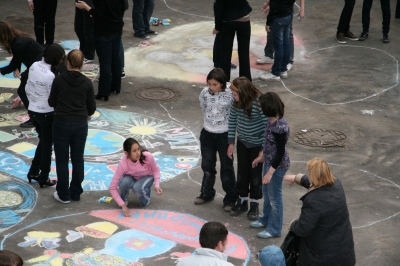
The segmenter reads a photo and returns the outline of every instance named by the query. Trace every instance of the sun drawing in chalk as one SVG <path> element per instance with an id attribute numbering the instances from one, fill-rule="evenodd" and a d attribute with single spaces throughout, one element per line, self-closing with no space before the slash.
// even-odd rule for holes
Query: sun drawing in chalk
<path id="1" fill-rule="evenodd" d="M 131 120 L 132 124 L 125 123 L 123 124 L 116 125 L 117 128 L 123 129 L 134 138 L 141 139 L 151 139 L 158 138 L 162 137 L 159 133 L 163 131 L 164 129 L 168 129 L 169 128 L 169 124 L 165 122 L 161 121 L 156 121 L 155 119 L 141 118 L 134 118 Z"/>

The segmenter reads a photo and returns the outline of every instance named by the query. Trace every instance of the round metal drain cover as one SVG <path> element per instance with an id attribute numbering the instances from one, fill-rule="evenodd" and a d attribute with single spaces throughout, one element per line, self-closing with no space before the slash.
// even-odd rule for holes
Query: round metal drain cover
<path id="1" fill-rule="evenodd" d="M 343 147 L 348 139 L 347 135 L 341 131 L 328 129 L 320 129 L 310 129 L 297 131 L 295 134 L 291 134 L 291 138 L 296 142 L 303 145 L 314 147 Z"/>
<path id="2" fill-rule="evenodd" d="M 160 87 L 155 87 L 157 88 L 146 88 L 138 90 L 135 94 L 137 98 L 144 100 L 168 100 L 174 98 L 176 95 L 174 91 L 172 89 Z"/>

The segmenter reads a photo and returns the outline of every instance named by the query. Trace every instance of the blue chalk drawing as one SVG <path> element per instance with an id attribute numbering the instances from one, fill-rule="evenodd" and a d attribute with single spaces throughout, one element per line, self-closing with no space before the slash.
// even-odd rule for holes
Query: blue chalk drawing
<path id="1" fill-rule="evenodd" d="M 121 151 L 123 143 L 125 139 L 121 136 L 112 132 L 107 131 L 103 130 L 93 129 L 89 129 L 88 135 L 85 147 L 85 155 L 105 155 L 110 154 Z"/>
<path id="2" fill-rule="evenodd" d="M 75 40 L 64 40 L 60 42 L 60 45 L 66 50 L 68 50 L 79 49 L 80 45 L 79 41 Z"/>
<path id="3" fill-rule="evenodd" d="M 1 153 L 0 151 L 0 167 L 1 171 L 8 174 L 19 178 L 26 181 L 26 176 L 29 171 L 30 167 L 29 165 L 25 163 L 25 161 L 7 152 L 2 151 Z"/>
<path id="4" fill-rule="evenodd" d="M 2 79 L 6 79 L 19 80 L 19 78 L 14 77 L 13 72 L 10 73 L 5 75 L 1 75 L 0 77 L 0 81 Z M 10 64 L 10 61 L 6 60 L 2 60 L 1 62 L 0 60 L 0 68 L 7 66 Z M 26 69 L 26 67 L 23 63 L 21 66 L 21 69 L 20 73 L 24 72 Z"/>

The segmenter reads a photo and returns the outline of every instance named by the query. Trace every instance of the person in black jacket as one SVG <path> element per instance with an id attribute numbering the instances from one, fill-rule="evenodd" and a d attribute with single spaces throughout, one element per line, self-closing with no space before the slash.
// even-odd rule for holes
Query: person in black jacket
<path id="1" fill-rule="evenodd" d="M 54 194 L 54 198 L 63 203 L 68 203 L 72 200 L 79 201 L 83 190 L 81 184 L 84 179 L 84 152 L 86 140 L 88 133 L 88 121 L 94 113 L 96 109 L 93 86 L 91 81 L 85 76 L 79 72 L 83 64 L 84 56 L 82 52 L 78 50 L 72 50 L 67 57 L 67 68 L 68 70 L 54 79 L 48 101 L 49 106 L 54 107 L 53 138 L 56 161 L 57 183 L 57 190 Z M 69 184 L 69 175 L 68 162 L 71 153 L 72 171 L 72 179 Z"/>
<path id="2" fill-rule="evenodd" d="M 296 235 L 300 237 L 300 245 L 298 263 L 299 266 L 306 265 L 330 265 L 353 266 L 356 262 L 352 229 L 344 191 L 341 181 L 333 176 L 326 161 L 318 158 L 314 158 L 307 163 L 308 172 L 308 176 L 302 174 L 292 175 L 287 175 L 283 178 L 291 184 L 295 182 L 309 190 L 301 199 L 303 202 L 299 219 L 292 221 L 289 227 Z"/>
<path id="3" fill-rule="evenodd" d="M 215 27 L 212 34 L 218 34 L 221 39 L 221 59 L 220 66 L 224 71 L 229 81 L 230 79 L 231 63 L 231 59 L 235 34 L 237 35 L 239 63 L 239 76 L 243 76 L 251 81 L 250 62 L 250 58 L 249 54 L 251 30 L 249 13 L 253 10 L 252 9 L 246 0 L 215 0 L 214 7 L 215 23 Z"/>
<path id="4" fill-rule="evenodd" d="M 37 61 L 41 61 L 44 49 L 41 45 L 24 33 L 12 27 L 11 25 L 4 21 L 0 21 L 0 44 L 3 49 L 13 56 L 8 66 L 0 68 L 1 75 L 5 75 L 14 72 L 14 77 L 20 78 L 21 82 L 17 90 L 19 98 L 13 104 L 10 108 L 14 108 L 21 104 L 21 100 L 27 110 L 28 109 L 29 101 L 25 92 L 25 88 L 29 73 L 29 69 L 32 64 Z M 33 121 L 29 120 L 19 125 L 22 127 L 33 127 Z M 20 73 L 22 64 L 26 65 L 26 71 Z"/>

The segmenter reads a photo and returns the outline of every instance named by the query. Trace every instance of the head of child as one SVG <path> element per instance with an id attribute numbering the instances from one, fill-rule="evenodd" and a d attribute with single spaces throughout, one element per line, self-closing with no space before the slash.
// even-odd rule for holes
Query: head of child
<path id="1" fill-rule="evenodd" d="M 210 72 L 207 76 L 207 84 L 209 88 L 209 92 L 212 94 L 216 93 L 217 92 L 225 91 L 226 86 L 227 78 L 223 70 L 219 68 L 214 68 L 214 69 L 210 71 Z"/>
<path id="2" fill-rule="evenodd" d="M 23 261 L 20 256 L 10 251 L 4 250 L 0 250 L 0 265 L 5 266 L 21 266 L 23 265 Z"/>
<path id="3" fill-rule="evenodd" d="M 230 87 L 232 91 L 232 96 L 234 100 L 234 107 L 243 109 L 248 116 L 251 116 L 252 102 L 256 100 L 258 96 L 262 94 L 246 77 L 239 77 L 235 79 L 231 83 Z"/>
<path id="4" fill-rule="evenodd" d="M 75 49 L 73 50 L 72 50 L 68 53 L 66 62 L 67 66 L 67 69 L 70 71 L 78 71 L 82 68 L 84 60 L 84 56 L 82 52 L 79 50 Z"/>
<path id="5" fill-rule="evenodd" d="M 263 94 L 259 97 L 259 101 L 263 112 L 265 116 L 270 117 L 274 117 L 278 119 L 284 116 L 284 105 L 277 93 L 273 92 L 265 92 L 267 93 Z"/>
<path id="6" fill-rule="evenodd" d="M 65 52 L 63 48 L 60 45 L 56 44 L 52 44 L 46 48 L 43 54 L 44 61 L 48 64 L 52 65 L 51 66 L 51 71 L 55 74 L 57 74 L 57 66 L 60 65 L 63 60 L 65 56 Z"/>
<path id="7" fill-rule="evenodd" d="M 11 47 L 12 43 L 16 37 L 21 37 L 19 36 L 28 37 L 28 35 L 14 28 L 8 23 L 4 21 L 0 21 L 0 43 L 1 47 L 5 50 L 10 54 L 11 54 Z"/>
<path id="8" fill-rule="evenodd" d="M 202 227 L 200 231 L 199 237 L 199 241 L 202 248 L 207 248 L 215 250 L 220 252 L 224 252 L 226 248 L 227 244 L 227 241 L 228 231 L 225 225 L 219 222 L 206 222 Z"/>
<path id="9" fill-rule="evenodd" d="M 260 266 L 285 266 L 286 264 L 284 255 L 281 249 L 275 245 L 272 245 L 265 247 L 258 252 L 256 256 Z"/>
<path id="10" fill-rule="evenodd" d="M 142 153 L 147 150 L 145 150 L 140 147 L 140 145 L 135 139 L 131 138 L 127 138 L 124 142 L 123 144 L 124 154 L 133 162 L 137 162 L 139 159 L 139 162 L 143 165 L 146 158 L 146 156 Z"/>

